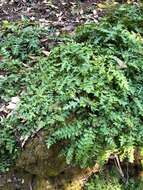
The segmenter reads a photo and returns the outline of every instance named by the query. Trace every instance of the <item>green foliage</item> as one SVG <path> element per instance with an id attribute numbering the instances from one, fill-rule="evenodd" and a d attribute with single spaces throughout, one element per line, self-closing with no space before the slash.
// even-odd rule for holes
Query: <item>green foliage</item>
<path id="1" fill-rule="evenodd" d="M 142 78 L 143 66 L 143 56 L 142 52 L 143 48 L 143 44 L 142 33 L 138 33 L 131 26 L 129 27 L 124 19 L 126 14 L 128 19 L 128 24 L 134 22 L 135 16 L 139 16 L 136 21 L 138 28 L 136 29 L 141 29 L 139 24 L 138 19 L 143 19 L 142 11 L 142 7 L 130 6 L 123 5 L 112 14 L 106 17 L 97 25 L 93 24 L 82 26 L 78 28 L 75 37 L 76 44 L 71 44 L 59 47 L 52 52 L 49 59 L 49 64 L 52 59 L 51 65 L 59 70 L 53 78 L 57 78 L 57 82 L 54 81 L 54 88 L 58 97 L 58 106 L 60 109 L 60 115 L 62 122 L 55 122 L 54 126 L 58 126 L 47 141 L 48 146 L 49 146 L 61 140 L 68 140 L 70 145 L 67 152 L 74 160 L 74 161 L 83 167 L 89 165 L 98 159 L 107 159 L 105 155 L 109 156 L 108 152 L 118 152 L 121 156 L 121 158 L 128 157 L 132 160 L 132 153 L 135 146 L 142 146 L 143 131 L 142 130 L 142 117 L 143 93 L 142 88 L 143 82 Z M 72 114 L 73 120 L 67 124 L 65 121 L 68 121 Z M 77 132 L 78 121 L 81 126 Z M 66 132 L 67 127 L 69 129 L 68 136 Z M 73 124 L 75 130 L 73 134 Z M 71 151 L 73 155 L 71 156 Z M 71 126 L 72 128 L 70 133 Z"/>
<path id="2" fill-rule="evenodd" d="M 26 60 L 29 55 L 34 53 L 38 53 L 40 45 L 40 39 L 38 38 L 41 33 L 41 29 L 40 31 L 38 27 L 33 28 L 32 26 L 27 24 L 23 27 L 23 25 L 12 25 L 5 21 L 2 29 L 4 30 L 4 32 L 2 31 L 2 36 L 1 34 L 2 39 L 3 47 L 2 45 L 1 51 L 5 56 L 14 58 L 15 59 L 19 59 L 23 61 Z"/>
<path id="3" fill-rule="evenodd" d="M 106 174 L 108 175 L 101 173 L 100 174 L 92 176 L 86 184 L 85 186 L 85 190 L 123 190 L 122 185 L 123 184 L 120 184 L 119 180 L 121 179 L 117 177 L 117 173 L 115 176 L 115 174 Z M 111 173 L 111 171 L 109 172 Z"/>
<path id="4" fill-rule="evenodd" d="M 17 110 L 12 113 L 10 117 L 4 120 L 5 124 L 2 128 L 2 131 L 10 128 L 10 139 L 14 138 L 16 132 L 23 139 L 35 132 L 37 129 L 42 128 L 48 132 L 46 143 L 48 148 L 61 141 L 65 142 L 62 152 L 67 157 L 67 162 L 79 165 L 83 167 L 92 165 L 96 162 L 102 162 L 106 161 L 111 153 L 119 154 L 121 158 L 127 157 L 131 160 L 131 153 L 136 146 L 143 147 L 143 125 L 142 121 L 143 115 L 143 77 L 143 47 L 142 28 L 139 21 L 143 18 L 143 14 L 142 7 L 128 5 L 128 6 L 123 5 L 116 10 L 110 15 L 103 19 L 98 25 L 92 24 L 79 27 L 76 32 L 72 42 L 69 41 L 51 50 L 49 57 L 42 55 L 41 45 L 39 39 L 43 32 L 39 33 L 34 26 L 33 30 L 29 25 L 24 28 L 18 25 L 18 30 L 4 29 L 2 35 L 1 54 L 3 58 L 0 68 L 5 74 L 1 81 L 0 85 L 2 97 L 5 101 L 11 97 L 16 95 L 20 95 L 20 104 Z M 7 141 L 2 140 L 2 148 L 5 155 Z M 12 142 L 13 146 L 12 151 L 18 148 Z M 129 25 L 126 22 L 125 15 L 126 13 Z M 34 62 L 29 58 L 34 55 Z M 8 149 L 11 155 L 11 146 Z M 132 26 L 135 21 L 135 28 Z"/>
<path id="5" fill-rule="evenodd" d="M 46 36 L 44 35 L 50 34 L 50 29 L 44 29 L 38 25 L 26 21 L 15 23 L 9 23 L 8 21 L 4 21 L 0 29 L 1 33 L 0 34 L 0 41 L 1 39 L 0 48 L 0 106 L 7 103 L 12 98 L 10 97 L 19 96 L 26 87 L 30 78 L 28 80 L 27 76 L 34 70 L 35 64 L 37 57 L 41 55 L 42 50 L 42 46 L 40 40 Z M 13 117 L 7 119 L 3 117 L 3 110 L 0 113 L 0 171 L 7 170 L 12 161 L 15 159 L 18 154 L 19 146 L 19 141 L 20 135 L 18 130 L 16 126 L 12 125 L 12 121 Z M 18 133 L 18 138 L 16 137 Z"/>
<path id="6" fill-rule="evenodd" d="M 40 29 L 35 23 L 35 25 L 25 21 L 26 22 L 12 23 L 12 24 L 6 21 L 4 21 L 2 26 L 1 29 L 0 40 L 1 38 L 0 50 L 0 54 L 2 58 L 1 57 L 2 60 L 0 64 L 0 71 L 1 69 L 5 77 L 1 79 L 0 80 L 0 86 L 1 98 L 6 99 L 9 97 L 15 96 L 15 95 L 19 94 L 20 88 L 20 86 L 24 85 L 25 81 L 25 77 L 26 73 L 31 69 L 29 68 L 32 64 L 32 61 L 30 60 L 30 56 L 34 55 L 38 56 L 39 53 L 41 48 L 40 41 L 40 36 L 42 39 L 42 35 L 44 35 L 44 31 L 41 27 Z"/>
<path id="7" fill-rule="evenodd" d="M 12 162 L 16 157 L 17 153 L 16 142 L 14 137 L 13 130 L 7 127 L 2 127 L 1 125 L 0 134 L 0 171 L 3 171 L 1 172 L 8 170 L 10 165 L 12 164 Z"/>
<path id="8" fill-rule="evenodd" d="M 123 183 L 116 171 L 112 169 L 112 170 L 107 173 L 105 173 L 101 172 L 100 174 L 92 176 L 90 180 L 86 183 L 85 188 L 85 190 L 136 190 L 142 190 L 143 185 L 143 181 L 140 179 L 136 180 L 136 181 L 132 178 L 130 178 L 126 184 Z"/>

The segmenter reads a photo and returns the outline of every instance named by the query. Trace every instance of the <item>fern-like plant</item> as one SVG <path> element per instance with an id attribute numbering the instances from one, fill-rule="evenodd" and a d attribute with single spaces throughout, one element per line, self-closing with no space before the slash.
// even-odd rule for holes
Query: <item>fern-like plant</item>
<path id="1" fill-rule="evenodd" d="M 37 33 L 33 43 L 35 44 L 30 51 L 39 55 L 34 64 L 27 69 L 22 67 L 16 74 L 22 82 L 18 84 L 20 100 L 20 104 L 17 110 L 7 120 L 7 124 L 3 127 L 11 126 L 12 132 L 18 132 L 22 138 L 35 132 L 37 129 L 42 128 L 48 132 L 46 143 L 48 148 L 61 141 L 65 142 L 62 152 L 66 157 L 67 163 L 76 164 L 85 167 L 92 165 L 98 162 L 106 161 L 109 157 L 111 153 L 119 154 L 121 158 L 127 157 L 132 161 L 132 152 L 136 146 L 143 146 L 143 77 L 143 40 L 141 23 L 139 21 L 143 21 L 143 14 L 142 7 L 138 7 L 134 5 L 124 5 L 113 11 L 112 16 L 108 16 L 97 25 L 90 24 L 79 27 L 73 37 L 73 42 L 68 42 L 51 50 L 49 57 L 44 57 L 41 53 L 37 51 Z M 10 69 L 15 66 L 19 70 L 19 65 L 25 61 L 25 57 L 21 55 L 24 47 L 23 40 L 18 43 L 19 53 L 16 53 L 4 46 L 12 48 L 15 43 L 12 36 L 11 42 L 4 42 L 1 52 L 4 58 L 1 68 L 7 70 L 7 74 L 3 84 L 9 84 L 9 81 L 15 72 L 14 68 L 10 74 Z M 13 61 L 17 60 L 20 56 L 20 62 L 13 64 Z M 14 94 L 18 91 L 13 90 L 11 84 L 10 88 Z M 8 56 L 3 52 L 9 50 Z M 4 89 L 3 96 L 7 93 Z M 127 15 L 128 25 L 125 18 Z M 8 32 L 8 36 L 13 34 Z M 133 19 L 135 15 L 137 20 Z M 135 20 L 135 29 L 133 23 Z M 28 44 L 31 46 L 30 40 Z M 9 62 L 9 57 L 12 61 Z"/>

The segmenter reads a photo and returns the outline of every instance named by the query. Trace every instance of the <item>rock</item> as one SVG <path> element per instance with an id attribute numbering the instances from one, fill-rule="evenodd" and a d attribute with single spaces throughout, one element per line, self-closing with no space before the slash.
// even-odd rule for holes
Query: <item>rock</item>
<path id="1" fill-rule="evenodd" d="M 92 174 L 98 172 L 99 170 L 99 166 L 97 165 L 93 166 L 95 167 L 83 169 L 76 167 L 70 167 L 68 168 L 63 172 L 59 175 L 53 178 L 44 179 L 42 178 L 38 178 L 37 177 L 35 186 L 33 190 L 82 190 L 85 183 Z"/>
<path id="2" fill-rule="evenodd" d="M 63 175 L 61 173 L 61 178 L 57 177 L 61 180 L 58 181 L 62 182 L 63 186 L 63 190 L 82 190 L 85 183 L 92 174 L 98 172 L 99 170 L 99 166 L 98 164 L 94 164 L 96 165 L 90 168 L 87 168 L 83 169 L 76 167 L 72 167 L 66 170 L 65 171 Z"/>
<path id="3" fill-rule="evenodd" d="M 37 178 L 36 181 L 36 183 L 33 190 L 56 190 L 55 185 L 50 181 L 52 180 L 48 180 L 43 178 Z"/>
<path id="4" fill-rule="evenodd" d="M 16 168 L 19 168 L 24 170 L 34 175 L 45 178 L 53 176 L 56 176 L 62 172 L 67 166 L 66 162 L 64 157 L 60 155 L 60 152 L 62 144 L 55 145 L 50 149 L 48 150 L 44 142 L 44 138 L 45 138 L 43 133 L 39 134 L 38 135 L 38 136 L 30 140 L 24 148 L 19 158 L 16 162 Z"/>
<path id="5" fill-rule="evenodd" d="M 65 142 L 52 146 L 51 149 L 48 150 L 45 144 L 45 139 L 46 135 L 43 131 L 39 131 L 33 138 L 27 141 L 21 154 L 17 160 L 15 165 L 9 173 L 2 180 L 0 177 L 0 190 L 29 190 L 27 189 L 34 190 L 82 190 L 84 185 L 87 180 L 91 175 L 99 170 L 98 164 L 91 168 L 82 169 L 80 168 L 67 165 L 64 157 L 60 155 L 60 153 L 62 146 L 65 146 Z"/>

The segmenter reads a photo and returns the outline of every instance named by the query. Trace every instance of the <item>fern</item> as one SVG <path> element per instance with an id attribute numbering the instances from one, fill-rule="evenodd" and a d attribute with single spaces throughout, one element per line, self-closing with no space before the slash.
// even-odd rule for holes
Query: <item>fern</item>
<path id="1" fill-rule="evenodd" d="M 63 44 L 52 49 L 49 56 L 45 57 L 42 53 L 39 34 L 46 35 L 36 27 L 36 34 L 29 25 L 27 27 L 15 26 L 12 28 L 7 25 L 6 34 L 2 36 L 1 53 L 3 57 L 2 63 L 0 67 L 5 73 L 5 77 L 1 81 L 2 97 L 5 97 L 5 101 L 13 96 L 18 94 L 20 97 L 20 104 L 18 108 L 10 117 L 6 119 L 6 124 L 4 128 L 10 127 L 12 139 L 13 139 L 15 130 L 19 131 L 20 136 L 32 135 L 40 126 L 46 131 L 47 135 L 46 143 L 48 148 L 61 141 L 65 142 L 62 152 L 66 157 L 68 163 L 76 164 L 85 167 L 93 165 L 97 162 L 105 162 L 111 153 L 116 153 L 122 158 L 126 157 L 133 161 L 132 154 L 134 147 L 138 146 L 143 147 L 143 126 L 142 122 L 143 114 L 143 92 L 142 88 L 143 80 L 142 76 L 143 72 L 143 37 L 141 24 L 140 22 L 143 18 L 142 6 L 138 7 L 134 5 L 124 5 L 114 10 L 111 17 L 110 14 L 97 25 L 91 24 L 81 26 L 76 30 L 75 35 L 68 38 L 73 40 L 65 40 Z M 30 54 L 34 55 L 34 63 L 30 58 Z M 126 21 L 125 12 L 128 16 Z M 135 28 L 132 26 L 135 21 Z M 15 32 L 15 27 L 19 29 Z M 137 20 L 133 19 L 135 15 Z"/>

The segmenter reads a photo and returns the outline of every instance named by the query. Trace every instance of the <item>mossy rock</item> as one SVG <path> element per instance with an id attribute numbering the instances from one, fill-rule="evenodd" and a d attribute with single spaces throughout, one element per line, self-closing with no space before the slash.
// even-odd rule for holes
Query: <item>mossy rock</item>
<path id="1" fill-rule="evenodd" d="M 51 182 L 52 181 L 47 179 L 41 178 L 37 178 L 36 181 L 36 183 L 33 190 L 56 190 L 55 187 L 55 185 Z"/>
<path id="2" fill-rule="evenodd" d="M 34 190 L 82 190 L 84 186 L 85 183 L 90 176 L 94 173 L 98 172 L 99 170 L 99 166 L 97 165 L 93 166 L 95 167 L 83 169 L 76 167 L 70 167 L 66 169 L 65 170 L 65 171 L 61 173 L 61 174 L 56 177 L 48 178 L 49 179 L 38 178 L 36 179 L 36 183 L 34 187 Z"/>
<path id="3" fill-rule="evenodd" d="M 24 170 L 32 174 L 37 176 L 42 177 L 56 176 L 62 172 L 67 166 L 66 162 L 64 157 L 60 155 L 60 152 L 62 144 L 55 145 L 53 146 L 48 150 L 45 144 L 44 139 L 45 134 L 42 132 L 28 142 L 25 147 L 16 163 L 16 168 L 19 168 Z"/>

